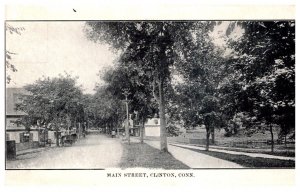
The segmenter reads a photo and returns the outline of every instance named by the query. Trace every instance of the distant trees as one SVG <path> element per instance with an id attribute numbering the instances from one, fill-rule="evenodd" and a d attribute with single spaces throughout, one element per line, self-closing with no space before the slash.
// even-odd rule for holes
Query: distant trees
<path id="1" fill-rule="evenodd" d="M 129 95 L 128 94 L 128 99 L 130 102 L 129 107 L 129 111 L 131 114 L 135 114 L 135 120 L 139 122 L 141 126 L 140 128 L 141 136 L 141 141 L 143 144 L 144 127 L 145 121 L 146 123 L 147 118 L 152 116 L 158 112 L 157 105 L 152 96 L 152 89 L 149 83 L 149 77 L 144 75 L 142 70 L 134 66 L 134 64 L 130 65 L 126 65 L 123 63 L 119 63 L 119 65 L 114 69 L 109 70 L 104 76 L 103 79 L 107 85 L 107 91 L 109 92 L 124 105 L 125 101 L 124 90 L 128 91 Z"/>
<path id="2" fill-rule="evenodd" d="M 118 127 L 120 127 L 124 118 L 125 112 L 124 106 L 122 102 L 122 101 L 117 98 L 110 92 L 108 90 L 107 86 L 103 85 L 105 86 L 100 86 L 96 88 L 96 92 L 93 96 L 92 101 L 90 104 L 90 107 L 94 116 L 94 126 L 100 127 L 103 128 L 107 128 L 109 132 Z"/>

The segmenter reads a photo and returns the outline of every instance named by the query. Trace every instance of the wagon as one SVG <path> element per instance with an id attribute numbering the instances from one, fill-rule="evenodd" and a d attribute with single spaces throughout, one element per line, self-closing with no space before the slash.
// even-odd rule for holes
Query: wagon
<path id="1" fill-rule="evenodd" d="M 77 135 L 76 134 L 72 134 L 70 135 L 66 135 L 62 137 L 62 145 L 65 146 L 65 144 L 72 145 L 74 142 L 75 144 L 76 138 L 77 140 Z"/>

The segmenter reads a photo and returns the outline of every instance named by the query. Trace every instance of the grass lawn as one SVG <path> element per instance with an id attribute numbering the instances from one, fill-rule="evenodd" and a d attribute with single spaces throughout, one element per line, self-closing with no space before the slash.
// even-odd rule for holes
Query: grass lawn
<path id="1" fill-rule="evenodd" d="M 263 152 L 264 154 L 275 155 L 280 156 L 291 157 L 295 157 L 295 151 L 274 151 L 273 153 L 271 152 Z"/>
<path id="2" fill-rule="evenodd" d="M 146 144 L 135 143 L 131 143 L 130 145 L 124 143 L 123 146 L 123 154 L 120 165 L 121 168 L 135 168 L 139 167 L 146 168 L 152 168 L 173 169 L 189 169 L 189 167 L 176 159 L 169 153 L 164 153 L 160 152 L 160 150 L 153 148 Z"/>
<path id="3" fill-rule="evenodd" d="M 186 148 L 186 149 L 191 150 L 205 154 L 211 156 L 218 158 L 236 163 L 241 165 L 247 168 L 295 168 L 295 161 L 291 160 L 269 159 L 271 158 L 250 157 L 245 155 L 236 155 L 219 152 L 211 151 L 207 151 L 203 150 Z M 184 148 L 186 147 L 181 147 Z"/>

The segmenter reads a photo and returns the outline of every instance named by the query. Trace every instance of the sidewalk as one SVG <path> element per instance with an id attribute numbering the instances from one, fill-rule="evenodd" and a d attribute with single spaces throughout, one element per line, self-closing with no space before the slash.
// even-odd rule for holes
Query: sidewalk
<path id="1" fill-rule="evenodd" d="M 208 150 L 212 151 L 225 153 L 229 154 L 238 155 L 245 155 L 251 157 L 256 157 L 267 158 L 274 159 L 287 160 L 291 160 L 295 161 L 295 157 L 291 157 L 279 156 L 266 154 L 258 153 L 253 153 L 241 152 L 233 151 L 222 149 L 211 148 Z M 175 143 L 171 143 L 168 145 L 172 145 L 175 146 L 188 148 L 192 149 L 196 149 L 205 150 L 205 148 L 203 147 L 191 145 L 181 144 Z"/>
<path id="2" fill-rule="evenodd" d="M 273 154 L 269 154 L 270 152 L 270 148 L 250 148 L 234 147 L 218 145 L 210 145 L 209 148 L 212 149 L 223 149 L 228 151 L 232 151 L 248 153 L 252 153 L 267 154 L 275 156 L 282 156 L 280 155 Z M 204 149 L 205 145 L 197 144 L 191 144 L 176 142 L 170 142 L 168 143 L 180 144 L 192 146 L 203 147 Z M 295 150 L 293 149 L 287 149 L 289 150 L 283 149 L 275 149 L 277 153 L 278 152 L 285 152 L 289 151 L 291 152 L 295 152 Z M 291 155 L 290 157 L 292 157 Z"/>
<path id="3" fill-rule="evenodd" d="M 173 146 L 169 144 L 168 145 L 168 150 L 172 155 L 175 158 L 185 164 L 191 168 L 243 168 L 241 165 L 228 161 L 217 158 L 207 155 L 190 150 L 179 147 Z M 154 148 L 159 149 L 160 149 L 160 145 L 159 141 L 156 141 L 144 140 L 144 142 Z M 132 138 L 131 136 L 131 142 L 139 142 L 139 138 Z"/>

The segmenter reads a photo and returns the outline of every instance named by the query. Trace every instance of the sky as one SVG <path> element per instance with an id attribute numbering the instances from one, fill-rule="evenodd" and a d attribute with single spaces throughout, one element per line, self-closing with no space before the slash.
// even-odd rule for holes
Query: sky
<path id="1" fill-rule="evenodd" d="M 38 79 L 44 77 L 55 77 L 66 72 L 74 76 L 78 76 L 78 85 L 81 85 L 84 93 L 92 93 L 96 83 L 100 83 L 101 81 L 98 75 L 99 72 L 112 65 L 117 56 L 109 50 L 109 46 L 104 44 L 95 43 L 87 39 L 83 30 L 85 23 L 83 22 L 8 22 L 8 24 L 14 27 L 23 27 L 26 29 L 20 33 L 22 35 L 6 33 L 6 50 L 16 53 L 12 58 L 11 64 L 14 64 L 18 71 L 13 73 L 8 71 L 12 79 L 11 83 L 6 86 L 9 87 L 21 87 L 27 84 L 33 83 Z"/>
<path id="2" fill-rule="evenodd" d="M 105 44 L 96 43 L 86 38 L 84 31 L 85 22 L 62 22 L 44 22 L 35 22 L 8 22 L 8 24 L 14 27 L 22 27 L 26 29 L 21 32 L 21 36 L 15 33 L 11 34 L 7 31 L 6 36 L 6 50 L 16 53 L 12 58 L 12 62 L 18 71 L 13 73 L 9 70 L 6 72 L 13 78 L 7 87 L 21 87 L 27 84 L 33 83 L 40 78 L 45 77 L 56 77 L 60 74 L 69 73 L 74 77 L 78 77 L 77 84 L 82 86 L 83 92 L 93 94 L 96 83 L 101 83 L 98 73 L 113 65 L 114 61 L 118 56 L 109 50 L 109 46 Z M 215 27 L 215 29 L 211 34 L 214 43 L 221 47 L 225 46 L 225 30 L 230 22 L 224 22 L 220 25 Z"/>

